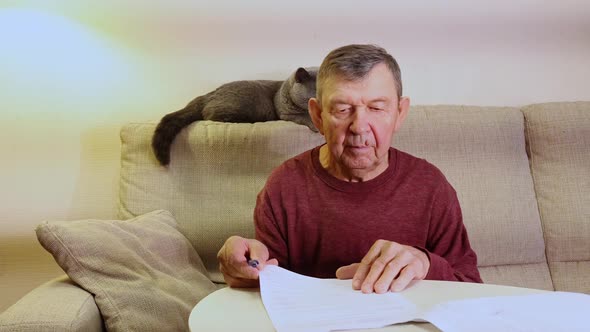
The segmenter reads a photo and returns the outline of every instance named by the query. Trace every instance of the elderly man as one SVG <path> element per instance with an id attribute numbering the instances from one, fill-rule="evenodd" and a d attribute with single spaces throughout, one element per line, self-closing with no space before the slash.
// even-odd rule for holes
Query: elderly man
<path id="1" fill-rule="evenodd" d="M 349 45 L 331 51 L 321 64 L 317 80 L 317 97 L 309 100 L 309 112 L 314 124 L 325 137 L 326 143 L 286 161 L 273 171 L 258 197 L 254 215 L 256 239 L 247 239 L 236 236 L 230 237 L 218 253 L 220 270 L 231 287 L 255 287 L 258 283 L 258 272 L 267 264 L 279 265 L 295 272 L 315 277 L 353 279 L 353 288 L 366 293 L 404 290 L 411 281 L 424 279 L 481 282 L 475 253 L 471 248 L 455 191 L 440 171 L 432 164 L 391 147 L 392 138 L 402 125 L 408 113 L 410 100 L 403 96 L 400 70 L 396 60 L 382 48 L 372 45 Z M 259 266 L 248 266 L 248 259 L 258 260 Z"/>

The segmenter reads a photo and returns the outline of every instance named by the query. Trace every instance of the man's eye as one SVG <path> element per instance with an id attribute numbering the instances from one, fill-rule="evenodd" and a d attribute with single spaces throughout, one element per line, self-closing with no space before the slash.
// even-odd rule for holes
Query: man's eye
<path id="1" fill-rule="evenodd" d="M 370 110 L 373 111 L 383 111 L 383 108 L 375 107 L 371 107 Z"/>
<path id="2" fill-rule="evenodd" d="M 345 113 L 350 111 L 350 108 L 339 108 L 341 109 L 337 109 L 337 113 Z"/>

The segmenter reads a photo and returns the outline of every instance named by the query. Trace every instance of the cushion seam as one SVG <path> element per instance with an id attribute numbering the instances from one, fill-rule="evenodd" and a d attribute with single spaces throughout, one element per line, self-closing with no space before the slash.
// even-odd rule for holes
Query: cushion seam
<path id="1" fill-rule="evenodd" d="M 75 318 L 70 324 L 70 330 L 73 331 L 74 331 L 73 327 L 75 323 L 77 323 L 78 322 L 81 315 L 80 314 L 82 310 L 87 303 L 92 300 L 94 303 L 94 299 L 92 297 L 88 297 L 80 306 L 76 313 Z M 102 319 L 102 314 L 101 316 L 101 321 Z M 100 316 L 100 312 L 99 310 L 99 314 Z"/>
<path id="2" fill-rule="evenodd" d="M 533 183 L 534 194 L 537 206 L 537 210 L 539 218 L 543 239 L 545 261 L 548 267 L 549 265 L 549 261 L 547 241 L 547 236 L 545 227 L 544 222 L 544 217 L 541 208 L 537 189 L 537 185 L 538 181 L 536 177 L 536 172 L 534 171 L 534 167 L 536 160 L 535 155 L 533 151 L 534 139 L 530 132 L 530 120 L 527 115 L 527 113 L 522 110 L 523 118 L 523 126 L 525 137 L 525 142 L 528 142 L 528 149 L 530 152 L 530 156 L 529 169 Z M 551 282 L 553 289 L 555 289 L 555 285 L 553 281 L 553 276 L 549 268 L 549 274 Z M 531 112 L 529 108 L 528 112 Z"/>

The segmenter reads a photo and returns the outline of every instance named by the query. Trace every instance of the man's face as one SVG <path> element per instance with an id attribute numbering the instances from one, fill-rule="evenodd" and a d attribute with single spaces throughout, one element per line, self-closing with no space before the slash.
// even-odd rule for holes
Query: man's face
<path id="1" fill-rule="evenodd" d="M 357 81 L 349 81 L 333 77 L 327 80 L 322 97 L 321 108 L 318 100 L 310 101 L 310 112 L 315 124 L 325 137 L 328 153 L 326 157 L 327 169 L 337 177 L 355 181 L 363 181 L 373 178 L 385 170 L 388 165 L 388 153 L 393 135 L 399 128 L 409 108 L 409 100 L 405 97 L 398 101 L 393 75 L 385 64 L 379 64 L 374 67 L 364 79 Z"/>

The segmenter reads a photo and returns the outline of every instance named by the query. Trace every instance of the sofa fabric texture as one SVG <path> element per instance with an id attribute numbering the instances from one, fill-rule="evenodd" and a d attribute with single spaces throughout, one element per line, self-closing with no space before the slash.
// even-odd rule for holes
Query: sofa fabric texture
<path id="1" fill-rule="evenodd" d="M 97 332 L 104 331 L 104 323 L 93 296 L 66 276 L 62 276 L 46 283 L 36 288 L 0 315 L 0 332 L 51 332 L 55 331 L 70 332 Z"/>
<path id="2" fill-rule="evenodd" d="M 555 289 L 563 291 L 590 292 L 590 102 L 575 102 L 571 103 L 551 103 L 526 106 L 523 110 L 526 121 L 528 150 L 530 157 L 531 169 L 547 246 L 547 257 Z"/>
<path id="3" fill-rule="evenodd" d="M 190 311 L 198 301 L 216 289 L 215 285 L 210 281 L 198 255 L 187 240 L 176 228 L 176 222 L 168 211 L 157 210 L 127 221 L 113 220 L 87 220 L 41 223 L 36 230 L 39 241 L 53 256 L 71 279 L 94 296 L 97 305 L 101 313 L 108 331 L 146 331 L 187 330 Z"/>

